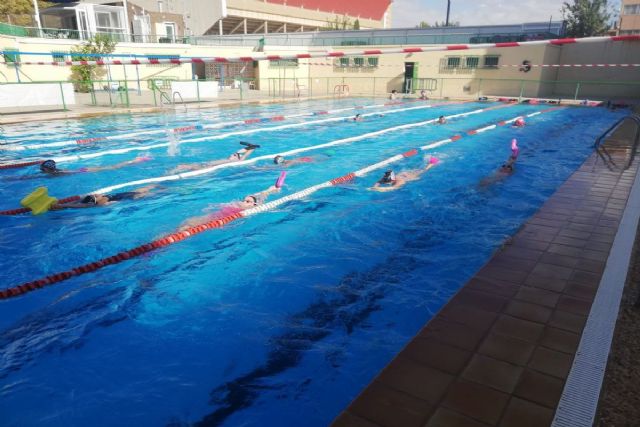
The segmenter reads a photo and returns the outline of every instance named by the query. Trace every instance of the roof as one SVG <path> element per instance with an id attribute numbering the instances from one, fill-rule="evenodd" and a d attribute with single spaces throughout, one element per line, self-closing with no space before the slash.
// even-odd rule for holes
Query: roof
<path id="1" fill-rule="evenodd" d="M 265 0 L 269 3 L 280 4 L 292 7 L 304 7 L 305 9 L 318 10 L 325 12 L 334 13 L 337 15 L 345 15 L 356 18 L 358 17 L 376 20 L 382 20 L 389 6 L 393 1 L 389 0 L 299 0 Z"/>

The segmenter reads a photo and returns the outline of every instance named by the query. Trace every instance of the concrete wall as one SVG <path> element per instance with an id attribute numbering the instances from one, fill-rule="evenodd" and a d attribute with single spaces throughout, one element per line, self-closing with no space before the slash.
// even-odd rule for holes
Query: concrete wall
<path id="1" fill-rule="evenodd" d="M 547 45 L 420 53 L 378 55 L 378 67 L 338 67 L 335 58 L 302 59 L 296 67 L 286 67 L 267 61 L 259 61 L 255 70 L 245 76 L 255 75 L 257 80 L 254 88 L 266 91 L 278 85 L 294 88 L 296 82 L 303 87 L 303 93 L 318 95 L 332 94 L 336 85 L 349 84 L 351 94 L 370 96 L 386 94 L 395 89 L 401 92 L 403 88 L 405 62 L 416 63 L 418 79 L 431 79 L 430 97 L 473 98 L 480 96 L 493 96 L 563 98 L 573 98 L 578 92 L 578 98 L 601 99 L 640 98 L 639 67 L 579 68 L 548 68 L 534 67 L 527 73 L 518 70 L 524 60 L 540 64 L 640 63 L 640 42 L 611 42 L 557 46 Z M 161 44 L 119 43 L 115 52 L 148 55 L 212 56 L 250 56 L 256 53 L 249 47 L 205 46 L 177 44 Z M 109 72 L 113 81 L 127 78 L 130 82 L 140 79 L 164 79 L 192 80 L 194 72 L 191 64 L 173 65 L 109 66 Z M 21 56 L 24 61 L 52 61 L 51 51 L 68 51 L 79 42 L 61 39 L 14 38 L 0 35 L 0 48 L 10 48 L 33 52 L 42 52 L 42 56 Z M 19 68 L 21 81 L 68 81 L 70 73 L 69 66 L 56 66 L 24 65 Z M 462 62 L 467 57 L 479 57 L 479 69 L 445 69 L 440 64 L 453 56 L 460 57 Z M 317 48 L 266 46 L 264 53 L 277 55 L 326 50 Z M 0 63 L 0 81 L 17 82 L 16 67 Z M 499 65 L 515 65 L 506 67 L 482 68 L 484 56 L 499 55 Z M 247 63 L 245 67 L 254 67 L 254 63 Z M 195 71 L 201 78 L 204 72 Z"/>

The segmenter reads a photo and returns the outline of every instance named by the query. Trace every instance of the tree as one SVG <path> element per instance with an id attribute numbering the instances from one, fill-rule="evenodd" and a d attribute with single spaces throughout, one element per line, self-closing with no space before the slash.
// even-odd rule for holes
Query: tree
<path id="1" fill-rule="evenodd" d="M 356 30 L 360 30 L 360 24 L 359 19 L 356 19 L 353 25 L 353 29 Z"/>
<path id="2" fill-rule="evenodd" d="M 32 0 L 0 0 L 0 21 L 9 23 L 16 25 L 31 25 L 33 21 L 32 17 L 35 13 Z M 52 6 L 53 4 L 42 0 L 38 0 L 38 5 L 40 9 L 43 9 Z"/>
<path id="3" fill-rule="evenodd" d="M 328 20 L 327 25 L 323 30 L 346 30 L 352 28 L 353 23 L 352 25 L 349 17 L 345 15 L 340 16 L 336 15 L 334 20 Z M 359 26 L 359 21 L 358 24 Z"/>
<path id="4" fill-rule="evenodd" d="M 416 28 L 431 28 L 431 26 L 428 22 L 424 21 L 421 21 L 419 25 L 416 26 Z"/>
<path id="5" fill-rule="evenodd" d="M 609 27 L 609 21 L 612 15 L 608 10 L 607 0 L 573 0 L 573 4 L 564 1 L 562 9 L 563 16 L 567 24 L 567 35 L 571 37 L 585 37 L 596 36 L 605 34 Z"/>
<path id="6" fill-rule="evenodd" d="M 115 49 L 116 42 L 107 35 L 96 35 L 84 43 L 71 49 L 72 60 L 77 61 L 95 61 L 101 59 L 101 56 L 85 55 L 88 54 L 107 54 L 112 53 Z M 90 92 L 92 88 L 91 80 L 98 80 L 106 74 L 106 70 L 102 66 L 88 65 L 75 65 L 71 67 L 72 73 L 70 79 L 74 82 L 75 90 L 79 92 Z"/>

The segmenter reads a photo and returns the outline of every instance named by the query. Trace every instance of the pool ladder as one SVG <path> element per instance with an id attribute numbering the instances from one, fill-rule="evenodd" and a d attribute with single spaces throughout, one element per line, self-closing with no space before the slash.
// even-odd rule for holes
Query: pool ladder
<path id="1" fill-rule="evenodd" d="M 176 104 L 176 96 L 178 96 L 179 97 L 181 102 L 184 106 L 185 110 L 186 113 L 187 109 L 187 106 L 182 96 L 179 91 L 174 91 L 172 97 L 173 97 L 173 101 L 174 107 Z"/>
<path id="2" fill-rule="evenodd" d="M 618 120 L 602 134 L 597 138 L 594 144 L 594 148 L 599 157 L 601 158 L 607 167 L 611 170 L 618 167 L 607 150 L 602 144 L 602 142 L 614 129 L 618 128 L 621 124 L 627 120 L 632 120 L 636 125 L 636 131 L 634 141 L 631 150 L 630 155 L 624 170 L 627 170 L 631 165 L 635 157 L 639 142 L 640 142 L 640 116 L 636 114 L 631 114 Z"/>

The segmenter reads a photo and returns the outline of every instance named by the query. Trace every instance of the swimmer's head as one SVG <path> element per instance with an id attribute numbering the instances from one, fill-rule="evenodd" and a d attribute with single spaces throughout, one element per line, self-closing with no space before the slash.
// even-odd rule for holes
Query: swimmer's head
<path id="1" fill-rule="evenodd" d="M 97 205 L 97 199 L 95 195 L 90 194 L 90 195 L 85 196 L 81 201 L 81 203 L 86 204 L 93 205 Z"/>
<path id="2" fill-rule="evenodd" d="M 54 160 L 46 160 L 40 164 L 40 170 L 45 173 L 54 173 L 58 171 L 56 163 Z"/>
<path id="3" fill-rule="evenodd" d="M 394 170 L 387 170 L 379 181 L 379 183 L 385 184 L 389 184 L 394 182 L 396 181 L 396 177 L 394 172 L 392 171 Z"/>
<path id="4" fill-rule="evenodd" d="M 356 114 L 353 120 L 356 121 L 358 121 L 362 119 L 362 117 L 360 113 Z"/>
<path id="5" fill-rule="evenodd" d="M 245 206 L 252 207 L 257 206 L 257 199 L 256 197 L 252 195 L 249 195 L 244 198 L 243 203 Z"/>
<path id="6" fill-rule="evenodd" d="M 510 173 L 513 172 L 513 166 L 507 162 L 500 167 L 500 172 L 506 173 Z"/>
<path id="7" fill-rule="evenodd" d="M 276 155 L 273 160 L 274 164 L 280 164 L 284 163 L 285 160 L 283 156 L 279 155 Z"/>

